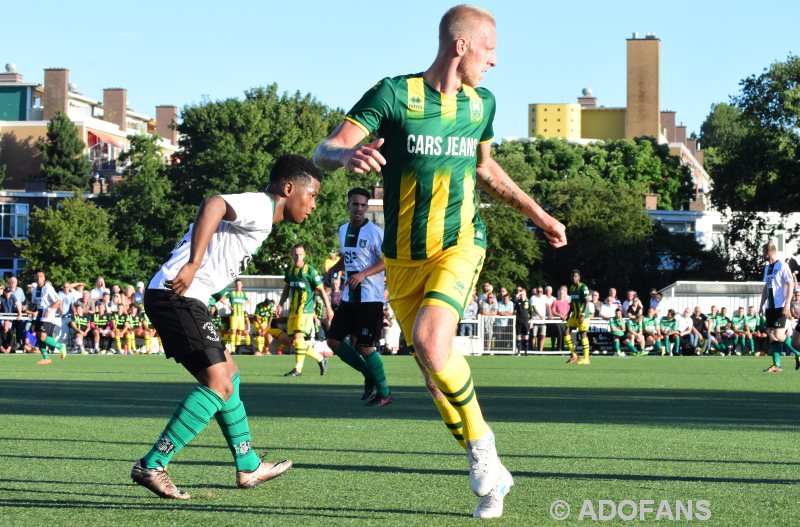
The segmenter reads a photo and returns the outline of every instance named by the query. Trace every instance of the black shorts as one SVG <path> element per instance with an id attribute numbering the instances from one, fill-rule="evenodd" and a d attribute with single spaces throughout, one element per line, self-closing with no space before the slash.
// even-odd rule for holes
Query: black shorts
<path id="1" fill-rule="evenodd" d="M 342 342 L 347 336 L 355 335 L 357 347 L 372 347 L 380 340 L 383 324 L 383 302 L 372 302 L 352 303 L 342 301 L 336 311 L 331 326 L 327 333 L 327 337 Z"/>
<path id="2" fill-rule="evenodd" d="M 780 329 L 785 327 L 786 319 L 785 315 L 782 308 L 768 308 L 765 310 L 766 326 L 769 329 Z"/>
<path id="3" fill-rule="evenodd" d="M 147 289 L 144 296 L 145 309 L 162 342 L 167 357 L 173 358 L 191 373 L 196 374 L 215 364 L 226 361 L 224 345 L 209 315 L 207 306 L 197 299 L 182 297 L 172 300 L 173 293 L 165 290 Z"/>
<path id="4" fill-rule="evenodd" d="M 530 328 L 528 321 L 522 322 L 524 321 L 517 320 L 515 321 L 516 333 L 519 335 L 524 336 L 528 336 Z"/>
<path id="5" fill-rule="evenodd" d="M 37 333 L 44 332 L 49 336 L 53 336 L 54 324 L 51 322 L 45 322 L 40 319 L 36 319 L 34 323 L 34 332 Z"/>

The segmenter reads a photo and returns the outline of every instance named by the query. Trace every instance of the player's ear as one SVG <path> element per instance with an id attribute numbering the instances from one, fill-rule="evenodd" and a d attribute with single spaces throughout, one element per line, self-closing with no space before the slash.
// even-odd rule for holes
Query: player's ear
<path id="1" fill-rule="evenodd" d="M 292 195 L 292 194 L 296 189 L 297 187 L 294 181 L 285 181 L 282 185 L 282 194 L 284 197 L 288 197 Z"/>

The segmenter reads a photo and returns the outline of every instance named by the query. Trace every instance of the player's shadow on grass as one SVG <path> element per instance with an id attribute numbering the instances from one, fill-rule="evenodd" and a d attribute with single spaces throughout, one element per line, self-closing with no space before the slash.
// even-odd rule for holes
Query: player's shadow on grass
<path id="1" fill-rule="evenodd" d="M 228 522 L 233 518 L 243 515 L 256 515 L 263 516 L 276 515 L 280 517 L 292 516 L 329 518 L 334 519 L 346 518 L 358 520 L 365 520 L 377 514 L 399 514 L 447 517 L 464 517 L 464 514 L 454 512 L 413 509 L 381 508 L 382 509 L 309 506 L 294 507 L 288 506 L 280 506 L 272 507 L 265 505 L 260 506 L 220 503 L 221 500 L 194 498 L 188 502 L 165 501 L 159 498 L 148 496 L 148 499 L 135 503 L 130 502 L 131 496 L 117 496 L 120 501 L 101 501 L 96 502 L 84 500 L 50 499 L 0 498 L 0 508 L 64 509 L 77 508 L 84 510 L 102 510 L 106 509 L 156 511 L 210 512 L 224 514 Z"/>
<path id="2" fill-rule="evenodd" d="M 800 424 L 796 418 L 796 410 L 800 405 L 800 393 L 769 393 L 740 390 L 692 390 L 624 388 L 506 387 L 483 386 L 477 388 L 483 410 L 490 422 L 588 423 L 763 430 L 799 430 Z M 44 381 L 6 380 L 0 388 L 1 412 L 7 414 L 54 416 L 168 418 L 177 402 L 185 397 L 190 384 L 92 381 Z M 251 417 L 375 419 L 439 419 L 424 388 L 402 386 L 395 389 L 393 405 L 383 408 L 367 408 L 359 401 L 356 389 L 336 384 L 243 384 L 242 395 Z"/>

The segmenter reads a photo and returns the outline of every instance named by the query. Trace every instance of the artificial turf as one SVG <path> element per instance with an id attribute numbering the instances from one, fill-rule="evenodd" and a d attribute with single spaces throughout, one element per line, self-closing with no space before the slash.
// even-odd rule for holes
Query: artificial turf
<path id="1" fill-rule="evenodd" d="M 324 378 L 310 359 L 301 378 L 282 377 L 293 366 L 293 357 L 239 357 L 243 398 L 249 415 L 255 449 L 273 459 L 292 457 L 296 466 L 285 476 L 252 490 L 237 490 L 230 454 L 215 421 L 174 459 L 169 471 L 175 482 L 194 496 L 183 503 L 159 499 L 129 481 L 130 466 L 147 450 L 193 382 L 185 370 L 160 356 L 70 356 L 49 366 L 36 366 L 34 356 L 0 356 L 0 525 L 124 525 L 436 526 L 476 525 L 469 516 L 477 500 L 469 490 L 466 457 L 439 420 L 411 356 L 384 357 L 394 396 L 393 404 L 384 408 L 363 407 L 358 375 L 334 357 Z M 764 374 L 768 359 L 748 357 L 626 358 L 596 357 L 590 367 L 565 366 L 561 357 L 470 357 L 470 362 L 484 414 L 497 435 L 498 449 L 516 484 L 496 525 L 590 525 L 596 522 L 577 520 L 584 500 L 655 500 L 708 501 L 712 518 L 695 524 L 743 526 L 793 525 L 798 522 L 797 490 L 800 455 L 797 450 L 800 373 Z M 559 498 L 572 506 L 572 517 L 561 523 L 550 518 L 549 505 Z M 653 524 L 653 514 L 624 524 Z M 622 524 L 618 519 L 597 524 Z"/>

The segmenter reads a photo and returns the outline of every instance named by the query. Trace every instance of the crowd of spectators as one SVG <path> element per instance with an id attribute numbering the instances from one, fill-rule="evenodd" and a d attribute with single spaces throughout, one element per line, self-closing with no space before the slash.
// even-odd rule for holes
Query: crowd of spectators
<path id="1" fill-rule="evenodd" d="M 58 293 L 60 303 L 55 324 L 55 336 L 58 341 L 68 344 L 77 351 L 84 353 L 113 353 L 158 352 L 157 348 L 145 349 L 134 347 L 135 337 L 156 337 L 142 308 L 144 283 L 140 281 L 134 285 L 113 284 L 108 288 L 102 276 L 98 276 L 94 288 L 89 288 L 82 282 L 63 282 Z M 38 352 L 37 339 L 33 334 L 32 321 L 37 315 L 39 290 L 33 283 L 24 290 L 16 276 L 10 276 L 7 283 L 0 282 L 0 317 L 2 324 L 0 335 L 0 353 L 23 352 Z"/>
<path id="2" fill-rule="evenodd" d="M 612 286 L 604 297 L 597 289 L 590 292 L 589 310 L 593 323 L 590 333 L 592 351 L 612 351 L 614 338 L 609 331 L 609 323 L 617 316 L 622 322 L 620 340 L 637 354 L 656 351 L 665 354 L 711 354 L 734 355 L 761 353 L 766 352 L 767 340 L 764 317 L 759 315 L 757 306 L 739 307 L 733 317 L 729 315 L 726 308 L 718 309 L 714 305 L 707 314 L 698 306 L 677 312 L 665 308 L 661 293 L 653 287 L 644 302 L 635 290 L 627 290 L 623 300 Z M 533 286 L 529 293 L 524 286 L 516 286 L 513 296 L 505 285 L 496 289 L 492 283 L 482 283 L 480 294 L 475 290 L 458 329 L 458 336 L 477 336 L 478 324 L 482 324 L 485 350 L 491 352 L 497 341 L 497 334 L 514 323 L 518 340 L 514 344 L 514 354 L 527 355 L 529 351 L 563 351 L 571 302 L 566 284 L 559 286 L 554 295 L 554 287 L 547 285 Z M 800 318 L 800 290 L 796 290 L 791 303 L 794 319 Z"/>

